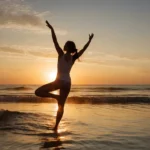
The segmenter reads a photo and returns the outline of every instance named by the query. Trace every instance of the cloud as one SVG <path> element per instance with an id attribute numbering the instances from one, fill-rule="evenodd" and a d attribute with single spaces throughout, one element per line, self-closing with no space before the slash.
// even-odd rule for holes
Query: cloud
<path id="1" fill-rule="evenodd" d="M 0 46 L 0 52 L 9 53 L 13 53 L 24 54 L 24 51 L 19 49 L 14 49 L 16 48 L 2 46 L 1 48 Z"/>
<path id="2" fill-rule="evenodd" d="M 0 24 L 1 26 L 6 25 L 6 24 L 12 26 L 10 25 L 14 24 L 22 26 L 36 26 L 41 27 L 43 26 L 42 21 L 41 15 L 42 17 L 42 15 L 37 12 L 32 10 L 29 6 L 25 5 L 23 5 L 22 1 L 16 0 L 9 0 L 4 1 L 0 1 Z"/>
<path id="3" fill-rule="evenodd" d="M 30 6 L 26 5 L 25 5 L 24 1 L 20 0 L 3 0 L 5 1 L 0 1 L 0 29 L 6 28 L 9 29 L 13 28 L 14 29 L 20 30 L 35 31 L 35 33 L 46 33 L 50 34 L 51 33 L 47 32 L 47 28 L 45 22 L 44 16 L 46 15 L 50 15 L 51 13 L 48 11 L 42 12 L 38 12 L 32 9 Z M 59 29 L 56 29 L 57 34 L 64 35 L 68 34 L 67 33 L 67 31 Z"/>
<path id="4" fill-rule="evenodd" d="M 23 57 L 34 58 L 32 57 L 39 58 L 45 58 L 43 59 L 49 58 L 47 59 L 52 58 L 56 58 L 57 54 L 54 50 L 53 52 L 52 49 L 43 47 L 34 47 L 18 46 L 1 46 L 0 49 L 0 56 L 3 57 L 17 57 L 15 56 L 19 57 Z"/>
<path id="5" fill-rule="evenodd" d="M 87 53 L 80 58 L 81 62 L 81 63 L 92 64 L 102 65 L 109 66 L 119 66 L 130 67 L 143 65 L 144 67 L 147 63 L 148 65 L 150 62 L 149 56 L 145 57 L 144 56 L 138 57 L 139 56 L 135 57 L 132 57 L 130 54 L 129 57 L 126 53 L 126 55 L 115 54 L 111 53 L 100 52 L 94 51 L 95 52 L 91 52 Z"/>
<path id="6" fill-rule="evenodd" d="M 46 52 L 43 52 L 35 51 L 28 51 L 28 54 L 33 56 L 38 57 L 50 58 L 54 57 L 52 58 L 56 57 L 56 55 L 52 53 L 48 52 L 50 53 Z"/>

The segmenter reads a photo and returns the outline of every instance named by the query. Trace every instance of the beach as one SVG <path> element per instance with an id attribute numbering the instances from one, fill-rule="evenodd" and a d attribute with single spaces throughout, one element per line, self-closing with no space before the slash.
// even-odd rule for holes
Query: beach
<path id="1" fill-rule="evenodd" d="M 40 103 L 36 104 L 30 103 L 1 103 L 0 106 L 1 111 L 0 112 L 1 115 L 0 120 L 0 144 L 2 150 L 9 149 L 16 149 L 21 150 L 25 149 L 29 150 L 46 149 L 66 149 L 70 150 L 75 149 L 100 149 L 107 150 L 109 149 L 114 150 L 118 149 L 119 150 L 133 149 L 140 150 L 149 150 L 150 146 L 149 142 L 150 138 L 150 122 L 149 118 L 150 110 L 150 105 L 145 105 L 137 104 L 127 105 L 115 104 L 111 105 L 107 104 L 101 105 L 81 104 L 83 105 L 75 104 L 67 104 L 65 107 L 65 113 L 59 128 L 58 133 L 56 133 L 51 129 L 54 125 L 55 118 L 57 107 L 57 105 L 52 103 Z"/>
<path id="2" fill-rule="evenodd" d="M 121 91 L 120 87 L 114 88 L 114 86 L 102 88 L 98 87 L 94 87 L 76 86 L 72 87 L 72 90 L 65 106 L 65 112 L 59 127 L 58 133 L 54 132 L 52 129 L 54 125 L 57 108 L 56 101 L 52 99 L 48 102 L 40 100 L 36 102 L 33 91 L 38 86 L 32 86 L 32 90 L 27 86 L 18 89 L 21 85 L 16 86 L 11 89 L 12 85 L 7 86 L 7 93 L 5 88 L 5 95 L 1 93 L 4 92 L 4 85 L 1 89 L 0 116 L 0 140 L 1 150 L 12 149 L 24 150 L 51 149 L 55 150 L 62 149 L 74 150 L 79 149 L 89 149 L 118 150 L 136 149 L 137 150 L 149 150 L 150 146 L 149 142 L 150 138 L 150 107 L 149 102 L 140 101 L 136 102 L 136 98 L 141 96 L 141 92 L 143 97 L 150 98 L 147 96 L 147 91 L 149 87 L 144 87 L 145 93 L 134 87 L 137 90 L 131 90 L 127 92 L 127 89 Z M 96 102 L 101 100 L 99 95 L 101 88 L 103 91 L 103 96 L 108 97 L 124 97 L 122 96 L 130 92 L 130 97 L 134 97 L 135 102 L 119 103 L 111 103 L 109 100 L 102 103 L 91 103 L 90 99 L 97 98 Z M 77 99 L 81 99 L 79 101 L 75 100 L 75 94 Z M 76 102 L 73 104 L 73 97 Z M 118 95 L 113 93 L 118 91 Z M 28 101 L 32 98 L 33 102 Z M 86 97 L 90 98 L 86 101 Z M 85 103 L 81 102 L 83 99 Z M 143 90 L 143 87 L 139 88 Z"/>

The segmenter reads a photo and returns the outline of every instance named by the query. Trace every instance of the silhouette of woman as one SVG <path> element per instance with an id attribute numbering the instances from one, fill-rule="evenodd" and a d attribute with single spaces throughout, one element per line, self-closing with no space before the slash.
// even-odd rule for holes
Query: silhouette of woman
<path id="1" fill-rule="evenodd" d="M 57 101 L 58 105 L 58 109 L 56 119 L 56 123 L 54 129 L 56 132 L 61 119 L 63 115 L 64 111 L 64 105 L 68 95 L 70 91 L 71 85 L 70 71 L 72 67 L 76 60 L 77 59 L 82 55 L 89 45 L 94 35 L 94 34 L 89 35 L 89 39 L 88 41 L 83 48 L 83 49 L 78 52 L 75 44 L 73 41 L 67 41 L 64 46 L 64 49 L 62 50 L 58 43 L 55 33 L 54 29 L 51 24 L 50 25 L 48 21 L 46 21 L 47 26 L 51 29 L 52 37 L 54 44 L 55 47 L 58 54 L 57 74 L 56 79 L 56 80 L 50 83 L 44 85 L 40 87 L 35 91 L 35 95 L 41 97 L 46 97 L 55 98 Z M 59 89 L 59 95 L 49 93 L 56 90 Z"/>

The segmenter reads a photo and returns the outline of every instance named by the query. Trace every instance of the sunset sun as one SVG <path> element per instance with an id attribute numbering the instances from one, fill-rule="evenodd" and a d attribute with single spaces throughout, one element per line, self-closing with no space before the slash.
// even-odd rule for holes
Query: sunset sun
<path id="1" fill-rule="evenodd" d="M 56 78 L 56 73 L 58 72 L 54 71 L 51 71 L 48 75 L 48 77 L 50 81 L 54 81 Z"/>

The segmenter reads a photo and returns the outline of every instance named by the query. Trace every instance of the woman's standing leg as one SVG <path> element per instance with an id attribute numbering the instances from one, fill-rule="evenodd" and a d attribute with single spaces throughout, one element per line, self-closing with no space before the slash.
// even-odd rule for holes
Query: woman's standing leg
<path id="1" fill-rule="evenodd" d="M 58 101 L 58 107 L 56 119 L 56 123 L 54 129 L 55 130 L 57 130 L 59 123 L 60 122 L 64 112 L 64 108 L 65 102 L 67 98 L 70 91 L 71 84 L 70 83 L 66 83 L 68 84 L 61 86 L 60 91 L 60 95 Z"/>

